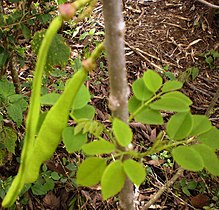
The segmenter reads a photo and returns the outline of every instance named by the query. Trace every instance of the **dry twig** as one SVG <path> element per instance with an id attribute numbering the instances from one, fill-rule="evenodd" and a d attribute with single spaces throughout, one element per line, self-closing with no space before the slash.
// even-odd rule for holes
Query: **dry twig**
<path id="1" fill-rule="evenodd" d="M 168 187 L 169 189 L 171 185 L 172 186 L 177 179 L 183 174 L 184 169 L 180 168 L 177 172 L 170 180 L 166 182 L 166 184 L 162 186 L 158 192 L 154 194 L 154 195 L 149 201 L 142 209 L 143 210 L 147 210 L 151 205 L 157 201 L 166 190 L 168 190 Z"/>

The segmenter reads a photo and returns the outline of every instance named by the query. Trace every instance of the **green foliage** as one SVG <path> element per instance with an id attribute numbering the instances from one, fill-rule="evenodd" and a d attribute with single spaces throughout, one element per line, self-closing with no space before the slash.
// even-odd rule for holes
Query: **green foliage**
<path id="1" fill-rule="evenodd" d="M 0 179 L 0 197 L 2 200 L 5 196 L 5 195 L 9 188 L 13 180 L 13 177 L 9 176 L 11 177 L 8 177 L 6 180 L 2 181 L 4 180 Z"/>
<path id="2" fill-rule="evenodd" d="M 34 31 L 48 23 L 51 20 L 52 16 L 50 13 L 54 8 L 53 6 L 45 6 L 45 2 L 41 2 L 41 9 L 32 7 L 29 11 L 29 1 L 22 2 L 18 0 L 12 0 L 8 2 L 18 2 L 22 5 L 20 7 L 10 8 L 7 1 L 1 9 L 5 11 L 0 14 L 0 38 L 2 41 L 2 45 L 0 45 L 0 69 L 4 67 L 7 68 L 7 64 L 12 54 L 16 57 L 22 67 L 24 64 L 26 55 L 25 54 L 25 48 L 20 46 L 20 39 L 22 39 L 22 34 L 25 39 L 28 43 Z M 25 13 L 25 19 L 23 18 Z M 36 26 L 36 22 L 38 23 Z"/>
<path id="3" fill-rule="evenodd" d="M 152 93 L 156 93 L 160 88 L 162 84 L 162 78 L 159 74 L 152 70 L 148 70 L 144 73 L 143 78 L 144 82 L 146 86 Z"/>
<path id="4" fill-rule="evenodd" d="M 205 184 L 202 182 L 200 182 L 193 180 L 188 181 L 184 178 L 178 182 L 177 181 L 174 185 L 174 190 L 175 188 L 178 192 L 181 189 L 184 194 L 188 196 L 189 196 L 193 195 L 191 193 L 195 191 L 197 191 L 199 193 L 203 193 L 205 189 Z"/>
<path id="5" fill-rule="evenodd" d="M 27 103 L 22 95 L 17 94 L 15 93 L 15 89 L 12 83 L 8 81 L 4 76 L 0 81 L 0 110 L 5 111 L 10 119 L 14 121 L 17 125 L 18 127 L 22 124 L 23 118 L 23 113 L 26 109 L 27 107 Z"/>
<path id="6" fill-rule="evenodd" d="M 101 179 L 101 183 L 103 199 L 105 200 L 115 195 L 120 192 L 120 191 L 124 185 L 126 176 L 123 168 L 123 164 L 120 160 L 116 160 L 116 161 L 110 163 L 105 170 L 103 174 Z"/>
<path id="7" fill-rule="evenodd" d="M 182 83 L 178 81 L 168 81 L 162 84 L 162 78 L 156 73 L 149 69 L 148 72 L 134 82 L 132 87 L 134 95 L 129 100 L 128 109 L 131 114 L 129 120 L 135 119 L 138 122 L 146 124 L 157 124 L 162 125 L 164 121 L 160 111 L 165 110 L 174 112 L 167 123 L 166 130 L 169 140 L 161 141 L 161 137 L 157 136 L 153 146 L 146 152 L 142 154 L 133 152 L 127 148 L 131 143 L 133 134 L 129 126 L 124 122 L 116 118 L 113 118 L 112 123 L 112 131 L 109 131 L 116 137 L 116 142 L 112 135 L 111 140 L 113 143 L 108 142 L 97 134 L 98 139 L 82 146 L 82 151 L 87 155 L 98 156 L 104 154 L 111 154 L 115 153 L 117 157 L 122 157 L 123 152 L 118 149 L 115 149 L 117 144 L 126 148 L 128 153 L 132 157 L 122 163 L 119 158 L 112 162 L 109 162 L 101 177 L 101 186 L 103 198 L 106 199 L 117 194 L 123 187 L 125 176 L 128 176 L 130 180 L 138 186 L 144 181 L 146 174 L 145 170 L 141 165 L 141 164 L 132 159 L 159 152 L 164 149 L 173 147 L 171 154 L 176 162 L 185 169 L 195 171 L 199 171 L 205 168 L 210 173 L 217 176 L 217 167 L 213 164 L 207 166 L 207 162 L 214 160 L 215 164 L 218 164 L 214 149 L 217 148 L 217 143 L 211 145 L 215 148 L 210 150 L 211 154 L 209 158 L 203 158 L 204 153 L 201 154 L 198 150 L 200 144 L 197 145 L 197 148 L 192 145 L 186 146 L 178 146 L 178 145 L 192 142 L 201 136 L 204 142 L 205 140 L 205 134 L 210 133 L 206 138 L 212 138 L 211 132 L 212 128 L 211 122 L 204 116 L 198 115 L 192 115 L 189 107 L 193 102 L 185 95 L 178 91 L 182 86 Z M 77 132 L 88 132 L 95 134 L 90 131 L 98 124 L 94 121 L 80 121 L 78 118 L 79 122 L 75 128 Z M 201 149 L 206 148 L 206 152 L 210 148 L 206 145 L 201 145 Z M 218 129 L 212 131 L 216 135 Z M 82 186 L 83 184 L 83 179 L 80 179 Z M 107 132 L 103 128 L 102 133 Z M 116 173 L 118 177 L 114 178 Z"/>
<path id="8" fill-rule="evenodd" d="M 140 186 L 145 179 L 146 175 L 146 170 L 140 163 L 135 161 L 131 159 L 125 160 L 123 164 L 124 170 L 126 174 L 132 182 L 138 186 Z"/>
<path id="9" fill-rule="evenodd" d="M 153 110 L 147 107 L 143 107 L 142 109 L 135 114 L 134 119 L 139 122 L 146 124 L 162 125 L 163 123 L 163 119 L 161 113 L 157 110 Z M 135 113 L 143 104 L 142 102 L 135 98 L 137 97 L 134 96 L 130 98 L 128 104 L 128 109 L 130 113 Z"/>
<path id="10" fill-rule="evenodd" d="M 82 147 L 87 141 L 87 135 L 82 133 L 79 133 L 75 134 L 75 129 L 72 127 L 67 127 L 63 130 L 62 135 L 63 139 L 63 143 L 65 144 L 66 149 L 69 153 L 73 153 L 80 150 Z"/>
<path id="11" fill-rule="evenodd" d="M 105 140 L 96 140 L 98 141 L 94 141 L 90 143 L 86 144 L 83 146 L 82 147 L 83 152 L 88 155 L 92 155 L 105 154 L 109 154 L 115 151 L 116 148 L 115 145 Z"/>
<path id="12" fill-rule="evenodd" d="M 211 174 L 215 176 L 219 176 L 219 160 L 213 149 L 208 146 L 204 144 L 195 144 L 197 145 L 193 145 L 189 148 L 191 148 L 197 151 L 201 157 L 203 161 L 205 169 Z"/>
<path id="13" fill-rule="evenodd" d="M 43 69 L 54 73 L 53 67 L 64 67 L 68 61 L 71 49 L 65 45 L 61 36 L 56 34 L 62 23 L 61 15 L 53 20 L 47 32 L 42 31 L 35 34 L 32 42 L 32 46 L 38 57 L 33 85 L 33 93 L 31 97 L 29 111 L 26 124 L 26 134 L 19 171 L 1 205 L 6 207 L 11 206 L 25 184 L 35 182 L 31 189 L 34 195 L 43 195 L 54 188 L 54 182 L 60 178 L 57 173 L 49 173 L 45 169 L 42 176 L 38 178 L 40 168 L 43 162 L 50 158 L 62 139 L 66 149 L 70 154 L 80 150 L 86 158 L 79 166 L 76 175 L 76 181 L 78 185 L 89 187 L 100 183 L 104 201 L 105 200 L 119 193 L 123 187 L 127 176 L 137 187 L 144 182 L 146 175 L 146 170 L 138 161 L 143 157 L 171 149 L 173 158 L 179 165 L 188 170 L 197 171 L 206 169 L 211 175 L 219 176 L 219 161 L 215 153 L 218 148 L 218 142 L 205 140 L 217 137 L 218 130 L 212 127 L 211 123 L 206 117 L 191 114 L 190 109 L 192 102 L 188 97 L 179 91 L 184 84 L 176 80 L 164 82 L 162 78 L 156 71 L 148 70 L 132 84 L 133 95 L 129 100 L 128 106 L 130 114 L 129 121 L 125 122 L 115 117 L 110 118 L 110 123 L 106 127 L 94 119 L 95 109 L 90 105 L 91 95 L 84 84 L 85 80 L 90 69 L 83 65 L 66 84 L 62 94 L 52 93 L 43 95 L 40 100 Z M 162 114 L 163 111 L 169 111 L 171 116 L 166 127 L 166 133 L 161 131 L 156 138 L 153 145 L 143 153 L 131 150 L 132 145 L 133 133 L 128 123 L 134 119 L 138 122 L 146 124 L 164 125 Z M 17 107 L 26 107 L 22 104 L 15 106 L 13 105 L 24 98 L 14 93 L 14 88 L 4 80 L 5 84 L 0 84 L 0 93 L 1 101 L 12 120 L 21 123 L 17 114 Z M 90 55 L 89 50 L 84 57 L 91 56 L 86 61 L 90 66 L 94 66 L 94 61 L 102 54 L 103 44 Z M 48 105 L 52 108 L 40 117 L 40 105 Z M 5 145 L 9 151 L 14 152 L 14 142 L 12 137 Z M 24 25 L 20 25 L 26 40 L 30 36 L 28 28 Z M 81 35 L 80 40 L 84 39 L 88 36 L 93 37 L 95 33 L 94 29 Z M 76 125 L 66 127 L 70 115 Z M 90 138 L 87 144 L 87 137 Z M 75 62 L 76 66 L 80 63 Z"/>
<path id="14" fill-rule="evenodd" d="M 165 92 L 174 91 L 182 88 L 183 84 L 181 82 L 177 81 L 169 81 L 165 82 L 161 90 L 165 93 Z"/>
<path id="15" fill-rule="evenodd" d="M 214 50 L 212 50 L 208 51 L 208 52 L 204 54 L 205 60 L 205 61 L 209 66 L 212 70 L 213 69 L 215 68 L 215 62 L 217 58 L 218 60 L 219 56 L 219 52 Z"/>
<path id="16" fill-rule="evenodd" d="M 65 0 L 55 0 L 56 3 L 60 5 L 61 4 L 63 4 L 67 1 Z"/>
<path id="17" fill-rule="evenodd" d="M 3 99 L 14 94 L 15 94 L 15 89 L 12 83 L 10 83 L 4 76 L 4 78 L 0 80 L 0 93 L 1 99 Z"/>
<path id="18" fill-rule="evenodd" d="M 192 118 L 193 124 L 192 129 L 190 133 L 191 136 L 197 136 L 207 132 L 208 131 L 212 128 L 211 122 L 210 122 L 206 116 L 200 115 L 193 115 Z"/>
<path id="19" fill-rule="evenodd" d="M 9 52 L 8 54 L 7 50 L 0 46 L 0 69 L 4 66 L 9 57 Z"/>
<path id="20" fill-rule="evenodd" d="M 182 82 L 183 83 L 190 80 L 190 79 L 195 80 L 196 76 L 197 77 L 199 73 L 199 69 L 196 67 L 192 67 L 188 68 L 179 75 L 178 80 Z"/>
<path id="21" fill-rule="evenodd" d="M 177 80 L 176 79 L 176 78 L 174 74 L 170 71 L 167 71 L 163 73 L 163 77 L 164 76 L 171 81 Z"/>
<path id="22" fill-rule="evenodd" d="M 112 127 L 113 131 L 114 134 L 118 143 L 122 146 L 126 147 L 131 143 L 133 134 L 129 126 L 124 122 L 116 118 L 113 121 Z"/>
<path id="23" fill-rule="evenodd" d="M 87 120 L 85 119 L 92 120 L 94 118 L 95 114 L 95 108 L 92 106 L 87 104 L 87 106 L 86 104 L 83 108 L 79 109 L 75 109 L 71 111 L 70 116 L 74 119 L 78 120 L 80 119 Z"/>
<path id="24" fill-rule="evenodd" d="M 186 96 L 180 92 L 177 91 L 166 93 L 160 97 L 162 98 L 150 104 L 150 108 L 157 110 L 161 110 L 177 112 L 185 112 L 189 111 L 189 105 L 193 104 L 192 103 L 190 99 Z"/>
<path id="25" fill-rule="evenodd" d="M 178 146 L 172 150 L 172 154 L 174 159 L 179 165 L 188 170 L 195 171 L 201 171 L 204 167 L 204 163 L 202 158 L 199 153 L 194 149 L 188 146 Z"/>
<path id="26" fill-rule="evenodd" d="M 74 102 L 72 106 L 72 110 L 81 109 L 85 106 L 87 105 L 87 104 L 90 100 L 91 96 L 87 88 L 86 88 L 83 84 L 78 92 Z"/>
<path id="27" fill-rule="evenodd" d="M 151 109 L 146 107 L 145 107 L 140 111 L 139 110 L 138 114 L 136 114 L 135 119 L 137 121 L 145 124 L 162 125 L 164 122 L 161 114 L 160 111 Z"/>
<path id="28" fill-rule="evenodd" d="M 134 82 L 132 86 L 133 92 L 135 96 L 138 100 L 143 101 L 150 99 L 153 95 L 153 92 L 150 91 L 145 84 L 144 80 L 142 79 L 144 78 L 141 78 L 135 81 Z"/>
<path id="29" fill-rule="evenodd" d="M 15 150 L 17 137 L 17 132 L 13 127 L 9 127 L 5 125 L 4 126 L 3 120 L 6 119 L 10 119 L 14 122 L 15 122 L 17 127 L 20 127 L 22 123 L 23 119 L 23 113 L 26 109 L 27 107 L 27 103 L 23 96 L 15 93 L 15 89 L 12 83 L 8 81 L 4 76 L 0 81 L 0 119 L 0 138 L 1 154 L 0 161 L 2 165 L 5 156 L 7 156 L 6 150 L 7 151 L 14 154 L 15 154 Z"/>
<path id="30" fill-rule="evenodd" d="M 215 150 L 219 149 L 219 131 L 216 127 L 212 127 L 211 129 L 204 133 L 199 136 L 198 135 L 198 140 L 202 143 L 207 145 L 213 149 Z"/>
<path id="31" fill-rule="evenodd" d="M 6 151 L 4 150 L 6 149 L 1 148 L 0 151 L 0 166 L 3 166 L 5 162 L 5 158 L 7 155 Z M 0 143 L 0 147 L 3 147 L 5 146 L 2 146 L 2 143 Z"/>
<path id="32" fill-rule="evenodd" d="M 85 186 L 92 186 L 97 184 L 100 182 L 102 175 L 106 168 L 106 162 L 104 159 L 96 157 L 89 157 L 91 158 L 87 158 L 79 167 L 77 173 L 77 184 Z"/>
<path id="33" fill-rule="evenodd" d="M 48 93 L 50 94 L 46 94 L 42 96 L 41 97 L 40 101 L 41 105 L 49 105 L 51 106 L 55 104 L 58 100 L 60 96 L 60 94 L 56 93 Z"/>
<path id="34" fill-rule="evenodd" d="M 54 180 L 49 177 L 51 176 L 48 176 L 48 175 L 44 173 L 43 175 L 38 178 L 31 188 L 33 194 L 36 195 L 44 195 L 48 193 L 49 191 L 53 190 L 55 185 Z"/>
<path id="35" fill-rule="evenodd" d="M 90 133 L 95 136 L 97 137 L 101 136 L 102 133 L 104 129 L 104 126 L 100 123 L 96 121 L 88 120 L 84 120 L 80 122 L 79 122 L 75 128 L 75 135 L 81 132 L 84 133 Z"/>
<path id="36" fill-rule="evenodd" d="M 63 39 L 61 35 L 57 34 L 56 34 L 49 49 L 49 52 L 47 58 L 47 62 L 45 67 L 45 71 L 49 72 L 50 71 L 56 66 L 61 66 L 59 67 L 64 68 L 66 65 L 68 61 L 70 54 L 70 48 L 65 44 Z M 45 30 L 38 32 L 36 32 L 32 39 L 32 43 L 31 41 L 32 47 L 33 49 L 36 54 L 39 52 L 40 45 L 44 36 L 45 32 Z M 56 50 L 59 49 L 58 51 Z"/>
<path id="37" fill-rule="evenodd" d="M 43 171 L 42 172 L 36 181 L 31 185 L 32 184 L 27 184 L 26 186 L 30 185 L 29 186 L 34 196 L 35 195 L 45 195 L 50 191 L 54 190 L 55 184 L 63 179 L 63 175 L 60 175 L 59 173 L 48 170 L 46 164 L 44 164 L 42 168 Z"/>
<path id="38" fill-rule="evenodd" d="M 12 152 L 11 153 L 15 154 L 15 149 L 16 145 L 17 135 L 14 129 L 6 126 L 1 126 L 0 131 L 0 142 L 1 148 L 6 148 L 8 152 Z M 1 161 L 3 159 L 1 158 L 0 158 Z"/>
<path id="39" fill-rule="evenodd" d="M 171 139 L 177 140 L 181 140 L 187 137 L 188 137 L 189 134 L 191 130 L 192 126 L 192 116 L 190 112 L 180 112 L 182 113 L 177 113 L 171 117 L 169 121 L 168 120 L 167 129 L 167 133 Z"/>

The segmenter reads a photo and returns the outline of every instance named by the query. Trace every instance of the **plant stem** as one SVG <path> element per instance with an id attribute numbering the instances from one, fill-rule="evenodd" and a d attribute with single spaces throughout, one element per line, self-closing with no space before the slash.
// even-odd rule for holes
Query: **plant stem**
<path id="1" fill-rule="evenodd" d="M 195 139 L 194 137 L 190 137 L 192 138 L 180 141 L 175 142 L 171 144 L 163 145 L 160 146 L 155 148 L 153 147 L 147 151 L 143 153 L 142 153 L 138 156 L 143 157 L 156 153 L 157 153 L 163 150 L 169 149 L 169 148 L 177 146 L 183 144 L 188 144 L 194 141 Z"/>
<path id="2" fill-rule="evenodd" d="M 131 114 L 128 121 L 130 122 L 144 107 L 149 105 L 152 101 L 159 97 L 160 97 L 161 93 L 162 94 L 164 93 L 163 92 L 159 93 L 158 95 L 156 95 L 147 101 L 143 104 L 137 109 L 135 110 L 133 114 Z"/>
<path id="3" fill-rule="evenodd" d="M 10 69 L 13 82 L 13 83 L 15 87 L 16 94 L 20 94 L 21 92 L 21 86 L 18 74 L 16 67 L 17 62 L 14 53 L 12 53 L 10 57 L 9 63 L 9 67 Z"/>
<path id="4" fill-rule="evenodd" d="M 108 65 L 109 69 L 110 92 L 109 101 L 109 108 L 111 109 L 113 117 L 116 117 L 125 122 L 128 123 L 128 100 L 129 92 L 127 80 L 126 76 L 125 55 L 125 51 L 124 36 L 125 26 L 122 15 L 122 8 L 121 1 L 117 0 L 103 0 L 103 10 L 105 27 L 105 31 L 106 37 L 105 46 L 107 54 Z M 120 193 L 120 205 L 121 209 L 128 210 L 134 210 L 133 193 L 133 185 L 130 180 L 126 177 L 125 185 L 124 186 Z M 120 150 L 125 151 L 128 149 L 117 145 Z M 122 160 L 128 159 L 130 155 L 124 155 Z"/>

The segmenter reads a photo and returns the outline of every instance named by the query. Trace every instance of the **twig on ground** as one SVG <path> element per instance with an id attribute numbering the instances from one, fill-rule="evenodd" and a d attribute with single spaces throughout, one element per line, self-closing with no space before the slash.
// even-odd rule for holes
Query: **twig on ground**
<path id="1" fill-rule="evenodd" d="M 142 209 L 143 210 L 147 210 L 151 205 L 157 201 L 166 190 L 168 190 L 169 187 L 173 185 L 176 180 L 183 174 L 184 169 L 180 168 L 179 169 L 175 175 L 168 181 L 167 181 L 165 185 L 164 184 L 156 194 L 155 192 L 155 194 L 149 201 Z"/>
<path id="2" fill-rule="evenodd" d="M 210 96 L 214 96 L 214 93 L 205 91 L 206 90 L 201 89 L 199 88 L 201 87 L 197 88 L 193 85 L 187 82 L 186 83 L 190 88 L 199 92 L 208 97 Z"/>
<path id="3" fill-rule="evenodd" d="M 211 116 L 209 115 L 211 115 L 214 108 L 216 104 L 219 97 L 219 88 L 218 88 L 215 94 L 214 95 L 214 96 L 211 101 L 210 104 L 207 109 L 205 113 L 206 116 L 209 117 Z"/>
<path id="4" fill-rule="evenodd" d="M 155 68 L 161 71 L 163 71 L 163 68 L 162 68 L 151 61 L 142 54 L 143 53 L 139 51 L 139 48 L 138 50 L 135 48 L 131 46 L 126 42 L 124 43 L 133 51 L 140 56 L 145 60 L 151 65 Z"/>

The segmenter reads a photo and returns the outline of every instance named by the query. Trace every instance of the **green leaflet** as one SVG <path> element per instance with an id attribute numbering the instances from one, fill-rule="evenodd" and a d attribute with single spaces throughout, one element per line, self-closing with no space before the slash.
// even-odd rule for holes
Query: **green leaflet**
<path id="1" fill-rule="evenodd" d="M 140 163 L 135 161 L 131 159 L 125 160 L 123 164 L 124 170 L 126 174 L 132 182 L 138 186 L 140 186 L 141 183 L 145 180 L 146 174 L 146 170 L 144 166 Z"/>
<path id="2" fill-rule="evenodd" d="M 189 136 L 189 134 L 192 128 L 192 116 L 190 112 L 179 112 L 181 113 L 177 113 L 171 117 L 167 124 L 167 128 L 166 128 L 168 136 L 172 139 L 177 140 L 181 140 Z"/>
<path id="3" fill-rule="evenodd" d="M 131 128 L 130 129 L 129 125 L 122 121 L 117 118 L 116 117 L 113 121 L 113 125 L 112 126 L 113 132 L 117 140 L 120 145 L 125 147 L 129 145 L 131 143 L 133 134 Z"/>
<path id="4" fill-rule="evenodd" d="M 80 109 L 76 109 L 71 111 L 70 116 L 74 119 L 85 119 L 92 120 L 94 118 L 95 114 L 95 108 L 92 106 L 88 104 L 87 105 Z"/>
<path id="5" fill-rule="evenodd" d="M 116 161 L 110 163 L 105 170 L 102 176 L 101 180 L 101 184 L 103 199 L 105 200 L 116 194 L 121 190 L 124 185 L 126 176 L 123 168 L 123 164 L 120 160 L 116 160 Z"/>
<path id="6" fill-rule="evenodd" d="M 196 171 L 194 172 L 201 171 L 204 167 L 204 162 L 200 154 L 196 150 L 189 146 L 178 146 L 172 150 L 172 155 L 175 161 L 182 167 L 187 170 Z"/>
<path id="7" fill-rule="evenodd" d="M 210 120 L 206 117 L 208 116 L 200 115 L 192 115 L 193 124 L 192 129 L 190 133 L 190 136 L 194 136 L 195 134 L 197 136 L 202 134 L 210 130 L 212 127 Z"/>
<path id="8" fill-rule="evenodd" d="M 62 134 L 63 140 L 64 145 L 65 143 L 66 151 L 67 149 L 68 153 L 72 153 L 80 150 L 83 145 L 87 142 L 87 136 L 88 135 L 80 133 L 76 134 L 75 135 L 75 131 L 74 127 L 67 127 L 63 130 Z"/>
<path id="9" fill-rule="evenodd" d="M 183 83 L 178 81 L 168 81 L 164 83 L 162 89 L 160 89 L 164 92 L 167 92 L 175 90 L 181 89 L 183 85 Z"/>
<path id="10" fill-rule="evenodd" d="M 195 144 L 197 145 L 192 145 L 191 148 L 192 148 L 199 153 L 203 160 L 204 164 L 204 166 L 209 173 L 215 176 L 219 176 L 219 160 L 216 154 L 213 149 L 208 146 L 204 144 Z"/>
<path id="11" fill-rule="evenodd" d="M 137 99 L 141 101 L 145 101 L 149 99 L 153 96 L 153 92 L 150 91 L 145 84 L 143 78 L 142 78 L 135 80 L 132 86 L 133 91 L 134 95 Z"/>
<path id="12" fill-rule="evenodd" d="M 116 147 L 115 145 L 105 140 L 96 140 L 98 141 L 94 141 L 88 144 L 84 144 L 86 145 L 82 146 L 82 149 L 86 154 L 91 155 L 106 154 L 113 153 L 111 152 L 115 151 Z"/>
<path id="13" fill-rule="evenodd" d="M 145 107 L 140 111 L 138 112 L 134 118 L 137 122 L 140 122 L 145 124 L 158 125 L 162 125 L 164 123 L 163 120 L 162 116 L 160 112 L 161 111 L 155 110 L 153 110 L 149 108 Z"/>
<path id="14" fill-rule="evenodd" d="M 163 80 L 161 76 L 156 72 L 152 70 L 151 71 L 150 69 L 146 71 L 143 76 L 143 79 L 146 86 L 151 92 L 155 93 L 159 90 L 162 85 Z"/>
<path id="15" fill-rule="evenodd" d="M 219 129 L 215 128 L 217 127 L 212 127 L 210 130 L 204 133 L 199 136 L 198 135 L 198 140 L 204 144 L 208 145 L 210 147 L 215 150 L 218 149 L 219 149 Z"/>
<path id="16" fill-rule="evenodd" d="M 98 183 L 101 179 L 103 173 L 106 167 L 106 160 L 96 157 L 90 157 L 92 158 L 88 158 L 84 161 L 82 163 L 79 167 L 77 172 L 76 181 L 77 179 L 77 184 L 85 186 L 92 186 Z"/>

